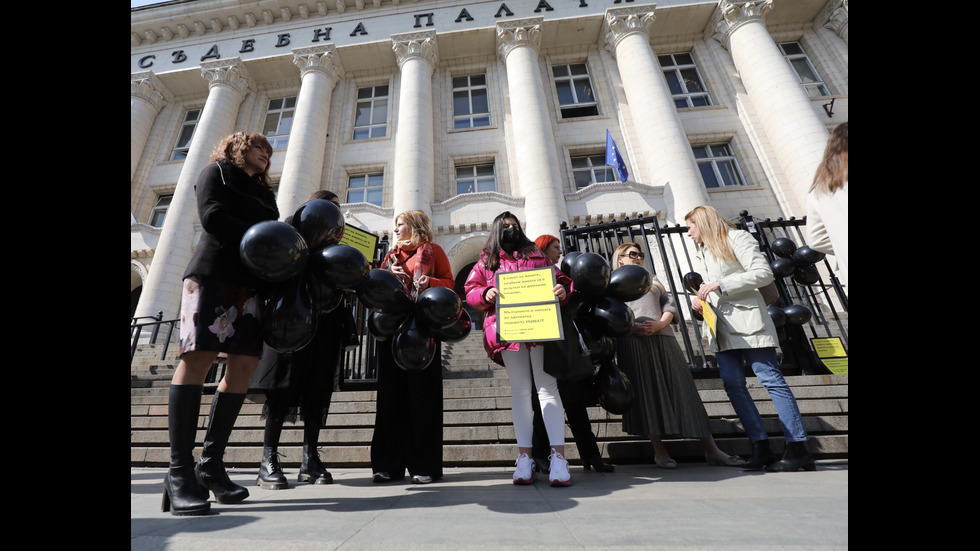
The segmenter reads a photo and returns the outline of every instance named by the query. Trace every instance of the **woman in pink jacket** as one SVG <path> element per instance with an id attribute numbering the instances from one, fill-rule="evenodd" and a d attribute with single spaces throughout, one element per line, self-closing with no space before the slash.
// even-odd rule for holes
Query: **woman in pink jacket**
<path id="1" fill-rule="evenodd" d="M 499 343 L 496 332 L 496 300 L 499 294 L 495 286 L 496 273 L 547 267 L 554 268 L 557 282 L 553 291 L 562 304 L 567 302 L 572 284 L 571 279 L 553 264 L 524 233 L 515 215 L 506 210 L 494 219 L 480 259 L 474 266 L 465 283 L 466 300 L 471 306 L 486 313 L 483 326 L 485 350 L 493 361 L 506 367 L 511 386 L 513 423 L 519 451 L 513 478 L 515 484 L 531 484 L 535 476 L 535 464 L 530 455 L 532 448 L 532 387 L 537 384 L 536 390 L 551 447 L 549 477 L 551 486 L 568 486 L 570 482 L 568 463 L 564 456 L 564 412 L 555 377 L 545 372 L 543 350 L 539 343 Z"/>

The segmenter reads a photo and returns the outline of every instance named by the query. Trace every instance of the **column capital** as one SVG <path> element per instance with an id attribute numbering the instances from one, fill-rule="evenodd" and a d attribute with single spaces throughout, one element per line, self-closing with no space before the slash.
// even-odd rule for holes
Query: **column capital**
<path id="1" fill-rule="evenodd" d="M 496 23 L 497 46 L 498 56 L 505 61 L 507 56 L 514 48 L 521 46 L 528 46 L 538 52 L 540 48 L 542 39 L 541 25 L 544 21 L 544 17 L 538 17 Z"/>
<path id="2" fill-rule="evenodd" d="M 335 48 L 334 44 L 327 44 L 310 47 L 297 48 L 292 50 L 294 57 L 293 62 L 300 70 L 301 78 L 310 72 L 318 72 L 323 74 L 335 83 L 342 78 L 344 71 Z"/>
<path id="3" fill-rule="evenodd" d="M 131 73 L 131 96 L 141 98 L 151 105 L 158 111 L 161 109 L 164 103 L 172 100 L 173 95 L 153 72 L 148 71 L 146 72 Z"/>
<path id="4" fill-rule="evenodd" d="M 231 58 L 231 59 L 203 62 L 200 65 L 203 77 L 207 79 L 209 83 L 209 88 L 219 85 L 225 85 L 238 92 L 243 100 L 250 86 L 250 78 L 240 58 Z"/>
<path id="5" fill-rule="evenodd" d="M 848 18 L 848 0 L 839 0 L 836 7 L 829 15 L 823 26 L 831 30 L 843 38 L 847 34 Z"/>
<path id="6" fill-rule="evenodd" d="M 648 5 L 606 9 L 604 20 L 600 34 L 604 42 L 603 46 L 615 57 L 616 53 L 615 49 L 621 40 L 630 35 L 639 33 L 644 35 L 648 41 L 650 36 L 650 28 L 656 17 L 654 13 L 655 4 Z"/>
<path id="7" fill-rule="evenodd" d="M 715 26 L 713 38 L 718 41 L 727 49 L 730 35 L 738 28 L 745 24 L 753 22 L 762 22 L 764 13 L 772 8 L 774 0 L 719 0 L 719 7 L 722 17 Z"/>
<path id="8" fill-rule="evenodd" d="M 430 66 L 434 67 L 438 61 L 438 46 L 436 40 L 436 33 L 432 31 L 416 32 L 391 35 L 392 44 L 392 48 L 395 54 L 399 68 L 403 66 L 405 62 L 412 58 L 420 58 L 426 61 Z"/>

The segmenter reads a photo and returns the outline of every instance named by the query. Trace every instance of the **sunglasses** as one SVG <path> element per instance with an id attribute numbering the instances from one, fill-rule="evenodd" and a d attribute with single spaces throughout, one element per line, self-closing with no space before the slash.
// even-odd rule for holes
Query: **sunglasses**
<path id="1" fill-rule="evenodd" d="M 625 253 L 621 255 L 620 254 L 620 258 L 627 256 L 632 259 L 641 259 L 641 260 L 645 258 L 645 254 L 643 252 L 631 251 L 629 253 Z"/>

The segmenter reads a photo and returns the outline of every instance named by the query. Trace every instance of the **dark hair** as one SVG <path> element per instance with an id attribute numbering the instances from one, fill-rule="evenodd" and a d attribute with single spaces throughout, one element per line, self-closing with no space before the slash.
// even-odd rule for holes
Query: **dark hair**
<path id="1" fill-rule="evenodd" d="M 338 196 L 334 192 L 326 190 L 318 190 L 313 192 L 308 200 L 321 199 L 333 202 L 336 199 L 338 203 L 340 202 Z"/>
<path id="2" fill-rule="evenodd" d="M 508 218 L 516 221 L 518 231 L 520 235 L 520 241 L 512 253 L 515 258 L 527 259 L 534 253 L 541 254 L 537 246 L 525 235 L 520 222 L 516 215 L 509 211 L 505 211 L 493 219 L 491 226 L 490 233 L 484 246 L 483 251 L 486 258 L 485 263 L 486 268 L 491 271 L 496 271 L 499 267 L 499 254 L 502 249 L 501 244 L 503 232 L 503 221 Z"/>

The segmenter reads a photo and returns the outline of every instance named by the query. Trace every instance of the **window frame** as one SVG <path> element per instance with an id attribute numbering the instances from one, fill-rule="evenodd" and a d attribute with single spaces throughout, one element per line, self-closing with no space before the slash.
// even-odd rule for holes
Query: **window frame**
<path id="1" fill-rule="evenodd" d="M 273 149 L 283 149 L 287 147 L 289 139 L 291 128 L 295 118 L 297 95 L 272 98 L 269 99 L 268 106 L 263 124 L 263 128 L 262 132 L 269 142 Z M 276 115 L 276 128 L 270 131 L 270 116 Z M 280 107 L 273 107 L 274 102 L 281 102 Z M 282 131 L 284 120 L 288 126 Z"/>
<path id="2" fill-rule="evenodd" d="M 453 182 L 455 189 L 455 196 L 477 193 L 497 192 L 499 188 L 496 168 L 496 164 L 494 160 L 488 160 L 486 161 L 476 161 L 461 163 L 454 163 L 453 170 L 454 177 Z M 474 187 L 473 191 L 466 191 L 460 192 L 460 188 L 461 182 L 471 182 Z M 460 170 L 473 169 L 472 177 L 460 180 Z M 493 189 L 481 189 L 481 183 L 486 184 L 488 178 L 492 181 Z M 488 167 L 490 170 L 490 176 L 480 174 L 479 169 Z"/>
<path id="3" fill-rule="evenodd" d="M 490 90 L 486 71 L 479 73 L 469 73 L 450 76 L 450 91 L 452 106 L 452 131 L 475 130 L 492 127 L 493 119 L 490 110 Z M 483 90 L 486 112 L 478 112 L 473 109 L 473 90 Z M 456 109 L 457 105 L 456 94 L 461 91 L 465 93 L 469 113 L 463 114 L 457 114 Z M 472 83 L 473 77 L 483 77 L 483 85 L 476 85 Z M 466 84 L 462 86 L 457 86 L 456 80 L 466 78 Z M 485 118 L 485 123 L 477 125 L 475 120 Z M 469 122 L 467 126 L 458 126 L 461 121 Z"/>
<path id="4" fill-rule="evenodd" d="M 567 63 L 551 63 L 551 75 L 561 120 L 574 119 L 600 115 L 596 88 L 591 78 L 587 60 L 579 62 Z M 580 81 L 584 77 L 581 73 L 576 74 L 572 68 L 582 67 L 585 71 L 584 76 L 587 86 L 582 91 L 591 94 L 591 101 L 581 101 L 577 87 L 576 81 Z M 568 90 L 572 95 L 571 102 L 563 103 L 563 86 L 567 86 Z M 567 74 L 561 75 L 557 74 L 558 70 L 563 68 Z"/>
<path id="5" fill-rule="evenodd" d="M 391 94 L 390 85 L 386 83 L 373 85 L 355 87 L 354 107 L 351 136 L 351 140 L 367 140 L 387 137 L 388 118 L 391 108 Z M 368 103 L 371 110 L 368 123 L 358 125 L 359 116 L 358 112 L 363 103 Z M 384 114 L 381 122 L 377 122 L 376 112 L 379 108 L 375 103 L 384 101 Z M 361 91 L 371 89 L 371 96 L 362 98 Z M 379 88 L 384 88 L 385 95 L 377 95 Z M 367 136 L 359 136 L 358 132 L 367 132 Z M 375 134 L 380 129 L 381 135 Z"/>
<path id="6" fill-rule="evenodd" d="M 171 161 L 181 161 L 186 159 L 189 151 L 190 145 L 196 132 L 196 128 L 200 121 L 200 117 L 204 108 L 186 109 L 176 136 L 174 146 L 169 157 Z M 190 128 L 189 134 L 186 139 L 186 145 L 180 145 L 184 136 L 184 130 Z M 192 113 L 197 113 L 192 120 L 190 117 Z"/>
<path id="7" fill-rule="evenodd" d="M 777 43 L 778 48 L 793 70 L 798 79 L 810 98 L 814 98 L 829 97 L 831 93 L 810 59 L 808 54 L 802 43 L 798 41 L 786 41 Z M 799 53 L 787 53 L 786 46 L 794 45 L 799 48 Z M 801 73 L 800 62 L 804 64 L 805 68 L 811 72 L 812 77 L 808 77 Z M 812 82 L 806 82 L 805 78 L 813 78 Z M 817 95 L 813 94 L 816 90 Z"/>
<path id="8" fill-rule="evenodd" d="M 748 181 L 742 171 L 733 147 L 730 142 L 717 142 L 692 145 L 692 150 L 704 185 L 706 190 L 721 189 L 739 189 L 749 187 Z M 715 185 L 710 185 L 705 178 L 706 167 L 710 169 Z M 738 181 L 733 184 L 726 184 L 726 173 Z M 724 148 L 726 155 L 716 155 L 714 148 Z M 698 149 L 702 149 L 708 154 L 705 156 L 698 156 Z M 726 166 L 731 168 L 727 171 L 723 171 L 720 166 Z"/>
<path id="9" fill-rule="evenodd" d="M 707 107 L 713 105 L 709 92 L 701 75 L 693 52 L 679 52 L 675 53 L 658 55 L 657 58 L 676 108 L 686 108 Z M 693 76 L 697 79 L 696 84 L 702 89 L 698 92 L 691 92 L 688 83 L 692 80 L 684 76 L 691 76 L 689 71 L 693 71 Z M 667 73 L 674 73 L 670 75 L 675 79 L 680 91 L 676 93 L 671 88 L 671 79 Z M 684 62 L 677 56 L 686 56 L 690 58 L 690 63 Z M 704 100 L 704 105 L 697 105 L 696 97 Z M 670 61 L 670 65 L 665 65 L 665 61 Z"/>
<path id="10" fill-rule="evenodd" d="M 172 202 L 174 193 L 161 193 L 158 195 L 150 214 L 148 221 L 148 225 L 157 228 L 162 228 Z M 155 223 L 158 216 L 160 216 L 159 225 Z M 164 205 L 164 201 L 167 203 Z"/>
<path id="11" fill-rule="evenodd" d="M 369 170 L 364 172 L 349 173 L 347 176 L 347 186 L 345 195 L 346 199 L 345 203 L 365 203 L 383 207 L 384 199 L 384 170 L 375 171 Z M 375 190 L 380 191 L 380 201 L 376 203 L 369 200 L 369 194 L 371 190 Z M 360 200 L 352 200 L 351 193 L 352 189 L 364 190 Z M 362 179 L 364 185 L 355 188 L 350 184 L 357 179 Z M 377 177 L 379 182 L 375 185 L 369 185 L 373 177 Z"/>
<path id="12" fill-rule="evenodd" d="M 613 166 L 609 165 L 605 162 L 605 150 L 593 153 L 583 152 L 569 153 L 569 159 L 572 170 L 572 181 L 576 191 L 584 189 L 590 185 L 597 183 L 610 183 L 619 182 L 619 179 Z M 577 175 L 588 172 L 590 180 L 588 184 L 580 185 Z M 600 170 L 605 174 L 606 179 L 602 181 L 596 180 L 596 172 Z M 587 166 L 580 166 L 576 167 L 576 160 L 584 160 Z M 600 164 L 595 164 L 596 159 L 602 162 Z"/>

